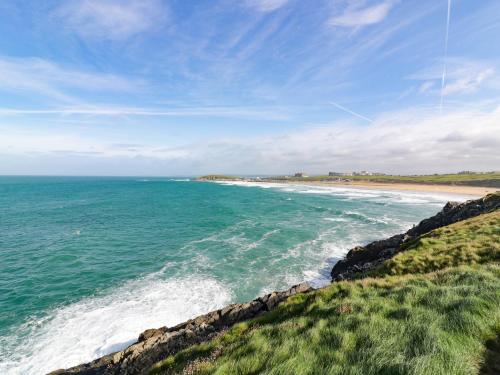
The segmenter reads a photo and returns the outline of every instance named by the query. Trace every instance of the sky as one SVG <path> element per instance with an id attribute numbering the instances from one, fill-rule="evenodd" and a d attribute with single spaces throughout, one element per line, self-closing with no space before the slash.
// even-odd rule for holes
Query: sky
<path id="1" fill-rule="evenodd" d="M 366 170 L 402 174 L 444 173 L 463 170 L 500 171 L 500 0 L 63 0 L 0 1 L 0 174 L 189 176 L 211 173 L 247 175 L 289 174 L 299 171 L 316 174 L 338 171 Z"/>

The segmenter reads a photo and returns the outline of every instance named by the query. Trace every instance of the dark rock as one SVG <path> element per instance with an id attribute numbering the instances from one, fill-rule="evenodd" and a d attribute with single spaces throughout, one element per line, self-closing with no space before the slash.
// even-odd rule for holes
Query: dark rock
<path id="1" fill-rule="evenodd" d="M 149 329 L 140 334 L 137 342 L 122 351 L 111 354 L 91 362 L 64 370 L 56 370 L 50 375 L 66 375 L 70 374 L 91 375 L 125 375 L 146 374 L 155 363 L 190 346 L 209 340 L 235 324 L 258 316 L 272 310 L 289 297 L 296 294 L 309 292 L 313 289 L 306 283 L 301 283 L 285 291 L 271 293 L 246 303 L 229 305 L 222 309 L 205 314 L 170 328 L 164 327 L 156 329 Z"/>
<path id="2" fill-rule="evenodd" d="M 141 342 L 146 340 L 152 337 L 160 335 L 164 333 L 168 330 L 167 327 L 160 327 L 162 328 L 154 329 L 148 329 L 143 332 L 139 335 L 138 342 Z"/>
<path id="3" fill-rule="evenodd" d="M 335 264 L 331 272 L 332 281 L 338 281 L 355 278 L 364 272 L 374 268 L 397 253 L 404 250 L 405 246 L 416 240 L 419 237 L 435 229 L 477 216 L 481 214 L 490 212 L 500 209 L 500 193 L 498 192 L 476 200 L 472 200 L 462 203 L 452 202 L 448 202 L 439 213 L 432 217 L 424 220 L 403 234 L 396 235 L 387 239 L 379 241 L 375 241 L 365 246 L 358 246 L 350 250 L 344 259 Z"/>

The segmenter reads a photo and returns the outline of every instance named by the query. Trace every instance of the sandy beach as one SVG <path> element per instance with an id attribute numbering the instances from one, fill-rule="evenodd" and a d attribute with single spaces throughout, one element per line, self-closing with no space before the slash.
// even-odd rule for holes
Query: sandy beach
<path id="1" fill-rule="evenodd" d="M 499 190 L 498 188 L 482 187 L 471 186 L 451 185 L 419 184 L 391 183 L 379 183 L 362 181 L 340 182 L 307 181 L 306 181 L 264 181 L 271 183 L 275 182 L 281 184 L 286 183 L 294 185 L 327 186 L 331 187 L 358 188 L 377 190 L 413 191 L 414 192 L 430 192 L 448 194 L 466 195 L 472 198 L 481 197 L 487 194 L 495 192 Z"/>

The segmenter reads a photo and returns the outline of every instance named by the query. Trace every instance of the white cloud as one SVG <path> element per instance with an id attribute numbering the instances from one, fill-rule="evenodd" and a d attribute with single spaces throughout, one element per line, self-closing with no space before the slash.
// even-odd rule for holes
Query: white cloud
<path id="1" fill-rule="evenodd" d="M 46 60 L 38 58 L 0 58 L 0 90 L 17 91 L 28 91 L 40 95 L 65 101 L 72 101 L 75 99 L 65 93 L 69 88 L 73 88 L 92 91 L 100 90 L 111 91 L 129 91 L 133 89 L 137 89 L 140 84 L 118 76 L 110 74 L 93 73 L 67 68 Z"/>
<path id="2" fill-rule="evenodd" d="M 148 169 L 148 174 L 196 174 L 214 172 L 252 174 L 290 173 L 296 170 L 304 170 L 311 173 L 324 173 L 330 169 L 345 170 L 362 169 L 401 173 L 426 173 L 456 171 L 466 169 L 499 169 L 500 162 L 500 107 L 490 111 L 460 110 L 441 115 L 422 110 L 411 110 L 379 116 L 371 125 L 361 127 L 346 123 L 329 124 L 268 136 L 249 138 L 201 139 L 182 146 L 143 142 L 139 139 L 122 139 L 118 136 L 111 142 L 83 137 L 73 134 L 21 132 L 16 128 L 2 129 L 0 148 L 4 154 L 15 154 L 18 161 L 33 153 L 51 158 L 51 162 L 69 156 L 80 158 L 75 161 L 95 168 L 118 164 L 131 166 L 128 171 L 122 168 L 125 174 L 140 174 L 142 169 L 154 165 L 156 169 Z M 144 144 L 131 147 L 116 147 L 116 143 L 132 143 Z M 114 173 L 111 168 L 101 173 Z M 43 165 L 40 170 L 47 170 L 47 165 Z"/>
<path id="3" fill-rule="evenodd" d="M 495 65 L 491 62 L 457 58 L 448 59 L 446 81 L 443 93 L 446 96 L 457 94 L 468 94 L 477 91 L 479 88 L 488 86 L 498 88 L 498 80 L 495 80 L 496 72 Z M 437 87 L 442 78 L 442 64 L 438 63 L 433 63 L 428 67 L 410 76 L 409 78 L 415 80 L 423 81 L 419 91 L 421 93 L 431 93 L 437 95 L 441 92 Z"/>
<path id="4" fill-rule="evenodd" d="M 329 20 L 329 24 L 333 26 L 348 27 L 359 27 L 376 24 L 384 20 L 388 15 L 394 5 L 394 1 L 385 1 L 379 4 L 363 8 L 354 8 L 350 7 L 342 14 L 334 16 Z"/>
<path id="5" fill-rule="evenodd" d="M 457 93 L 470 93 L 476 91 L 486 79 L 493 76 L 495 72 L 493 68 L 489 68 L 478 72 L 464 77 L 458 78 L 446 84 L 443 91 L 443 95 L 449 95 Z"/>
<path id="6" fill-rule="evenodd" d="M 167 10 L 161 0 L 75 0 L 66 2 L 59 8 L 55 14 L 56 18 L 62 20 L 72 29 L 82 36 L 100 39 L 125 39 L 137 34 L 157 29 L 164 25 L 167 17 Z"/>
<path id="7" fill-rule="evenodd" d="M 85 107 L 67 107 L 47 109 L 34 109 L 0 108 L 0 116 L 34 116 L 47 115 L 82 116 L 96 116 L 117 117 L 128 116 L 151 117 L 193 117 L 216 118 L 227 118 L 273 120 L 283 120 L 288 119 L 288 115 L 278 108 L 242 107 L 217 107 L 213 106 L 201 107 L 178 107 L 159 109 L 135 107 L 97 106 L 87 106 Z"/>
<path id="8" fill-rule="evenodd" d="M 247 5 L 262 12 L 269 12 L 274 11 L 284 6 L 289 0 L 247 0 Z"/>

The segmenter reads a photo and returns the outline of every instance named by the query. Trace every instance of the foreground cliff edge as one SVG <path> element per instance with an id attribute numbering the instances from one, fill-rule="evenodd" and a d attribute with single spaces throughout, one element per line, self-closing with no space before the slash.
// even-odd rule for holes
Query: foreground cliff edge
<path id="1" fill-rule="evenodd" d="M 175 326 L 147 330 L 139 336 L 138 342 L 121 351 L 73 368 L 55 371 L 50 374 L 94 374 L 201 373 L 244 374 L 266 372 L 280 374 L 376 374 L 380 373 L 403 374 L 490 374 L 499 373 L 500 288 L 500 192 L 466 203 L 449 203 L 437 215 L 423 221 L 406 233 L 353 249 L 332 270 L 332 285 L 315 291 L 304 283 L 283 292 L 275 292 L 243 304 L 234 304 Z"/>

